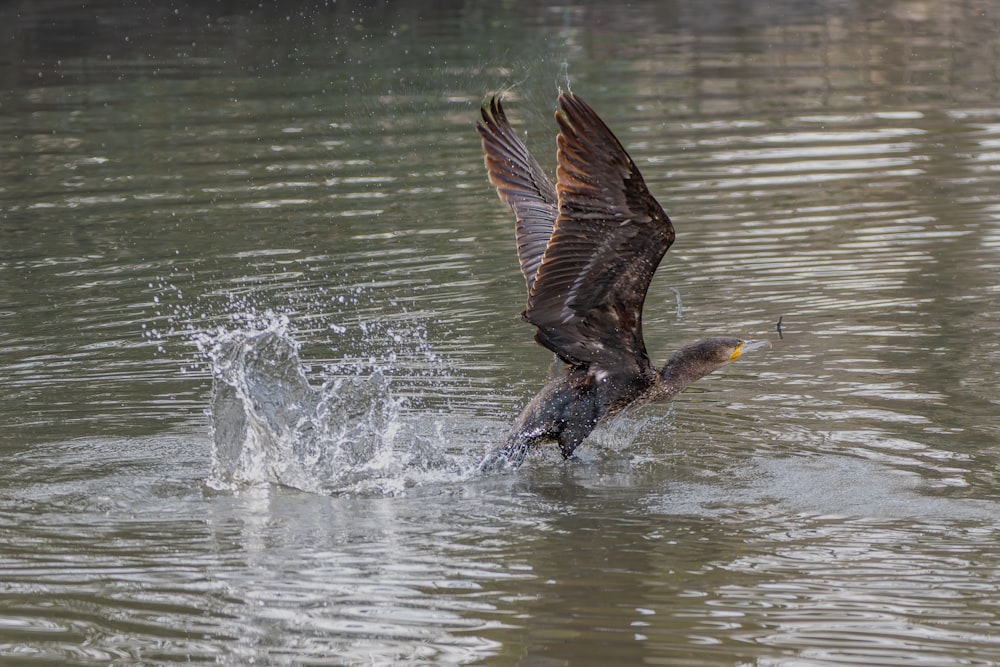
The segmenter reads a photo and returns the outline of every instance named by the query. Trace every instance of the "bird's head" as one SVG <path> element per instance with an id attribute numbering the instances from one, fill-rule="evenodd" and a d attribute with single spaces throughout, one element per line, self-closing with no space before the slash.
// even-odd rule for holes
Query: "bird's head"
<path id="1" fill-rule="evenodd" d="M 732 337 L 713 337 L 699 340 L 678 350 L 674 357 L 681 356 L 710 365 L 716 368 L 736 360 L 746 353 L 770 346 L 770 342 L 766 340 L 757 340 L 747 341 Z"/>

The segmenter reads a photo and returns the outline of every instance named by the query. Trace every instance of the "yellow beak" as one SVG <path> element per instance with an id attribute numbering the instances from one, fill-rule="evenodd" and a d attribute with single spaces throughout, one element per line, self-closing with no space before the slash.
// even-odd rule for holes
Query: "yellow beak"
<path id="1" fill-rule="evenodd" d="M 745 353 L 768 347 L 770 347 L 770 342 L 766 340 L 755 340 L 751 341 L 740 341 L 732 353 L 729 362 L 735 361 Z"/>

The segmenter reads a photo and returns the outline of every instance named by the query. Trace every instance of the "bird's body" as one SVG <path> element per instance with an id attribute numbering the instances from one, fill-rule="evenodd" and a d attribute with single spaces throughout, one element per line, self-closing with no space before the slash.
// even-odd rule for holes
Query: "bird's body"
<path id="1" fill-rule="evenodd" d="M 661 384 L 655 374 L 649 377 L 637 377 L 624 374 L 613 375 L 606 371 L 575 367 L 549 381 L 524 409 L 512 427 L 502 450 L 505 458 L 516 465 L 521 461 L 535 442 L 550 440 L 556 441 L 565 457 L 569 457 L 577 447 L 599 423 L 616 414 L 633 403 L 651 400 Z"/>
<path id="2" fill-rule="evenodd" d="M 502 447 L 489 454 L 482 467 L 519 466 L 532 445 L 554 439 L 567 459 L 598 424 L 633 404 L 670 399 L 690 383 L 759 345 L 734 338 L 709 338 L 680 349 L 659 372 L 652 365 L 645 350 L 641 321 L 643 303 L 653 274 L 675 237 L 671 220 L 646 188 L 642 176 L 615 136 L 591 108 L 578 97 L 567 93 L 559 96 L 557 155 L 557 181 L 554 187 L 512 129 L 498 100 L 494 98 L 477 127 L 482 139 L 489 180 L 515 213 L 518 255 L 529 296 L 522 318 L 536 327 L 535 341 L 554 352 L 568 367 L 567 372 L 550 380 L 516 420 Z"/>

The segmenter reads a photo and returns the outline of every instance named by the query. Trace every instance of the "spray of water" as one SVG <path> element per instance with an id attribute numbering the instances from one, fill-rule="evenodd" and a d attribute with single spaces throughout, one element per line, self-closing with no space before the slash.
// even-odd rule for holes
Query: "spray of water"
<path id="1" fill-rule="evenodd" d="M 407 419 L 405 400 L 393 394 L 391 377 L 377 367 L 367 374 L 330 378 L 317 387 L 308 380 L 299 353 L 300 346 L 289 331 L 288 317 L 267 312 L 255 326 L 198 335 L 198 346 L 211 365 L 213 380 L 210 413 L 214 439 L 213 466 L 207 485 L 217 490 L 236 491 L 246 485 L 279 484 L 323 494 L 398 494 L 415 485 L 462 480 L 474 473 L 474 455 L 451 450 L 447 441 L 440 438 L 440 428 L 428 428 L 427 419 Z"/>

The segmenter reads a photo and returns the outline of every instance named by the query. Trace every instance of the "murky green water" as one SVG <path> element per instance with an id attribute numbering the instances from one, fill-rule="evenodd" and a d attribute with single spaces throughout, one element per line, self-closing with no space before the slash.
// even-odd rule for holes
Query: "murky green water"
<path id="1" fill-rule="evenodd" d="M 0 8 L 0 638 L 0 661 L 11 664 L 333 664 L 994 665 L 1000 663 L 1000 585 L 997 363 L 1000 359 L 1000 11 L 993 3 L 923 2 L 558 4 L 473 2 L 364 6 L 281 3 L 276 7 L 19 3 Z M 648 348 L 659 362 L 681 343 L 707 334 L 770 337 L 774 346 L 699 383 L 671 405 L 647 407 L 600 430 L 568 464 L 543 450 L 514 474 L 484 477 L 471 470 L 545 378 L 550 360 L 517 317 L 524 300 L 508 212 L 486 183 L 474 120 L 487 95 L 505 90 L 507 111 L 547 170 L 554 168 L 554 101 L 561 86 L 584 96 L 618 134 L 676 224 L 678 239 L 653 282 L 644 317 Z M 221 484 L 209 412 L 220 343 L 269 330 L 318 394 L 325 440 L 287 439 L 248 453 L 242 481 Z"/>

